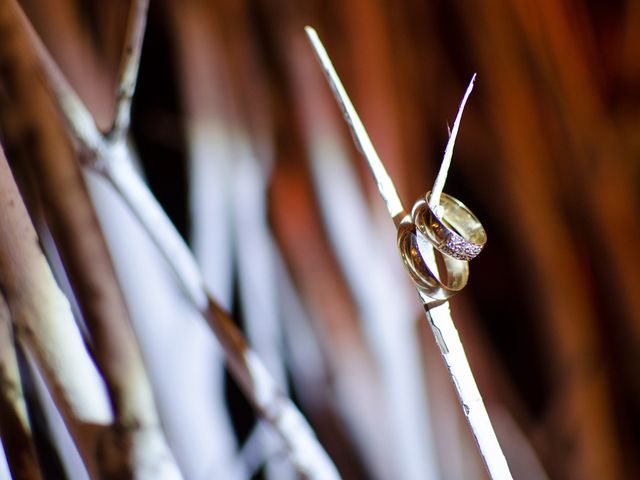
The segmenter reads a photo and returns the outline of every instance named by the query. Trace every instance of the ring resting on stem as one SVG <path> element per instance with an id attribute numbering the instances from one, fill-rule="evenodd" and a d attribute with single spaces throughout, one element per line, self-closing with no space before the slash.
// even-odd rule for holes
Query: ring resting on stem
<path id="1" fill-rule="evenodd" d="M 486 233 L 479 220 L 463 203 L 451 196 L 443 193 L 439 205 L 434 210 L 429 206 L 430 192 L 428 192 L 424 199 L 420 199 L 414 204 L 411 215 L 405 215 L 400 221 L 397 227 L 397 244 L 405 267 L 418 289 L 433 300 L 446 300 L 460 291 L 466 286 L 469 276 L 468 262 L 480 253 L 486 242 Z M 432 245 L 441 255 L 446 272 L 442 274 L 435 268 L 431 268 L 420 252 Z"/>
<path id="2" fill-rule="evenodd" d="M 402 261 L 417 289 L 435 337 L 481 454 L 492 479 L 497 480 L 512 480 L 511 474 L 478 389 L 447 304 L 447 299 L 464 288 L 468 279 L 468 260 L 454 257 L 464 255 L 466 242 L 472 243 L 465 258 L 478 253 L 486 241 L 486 234 L 477 218 L 460 202 L 447 195 L 442 202 L 459 208 L 444 208 L 441 204 L 442 193 L 464 105 L 473 87 L 475 74 L 468 86 L 454 123 L 441 167 L 433 187 L 433 198 L 429 197 L 430 206 L 438 215 L 433 214 L 434 222 L 427 221 L 432 216 L 416 215 L 414 219 L 406 213 L 394 185 L 378 155 L 316 31 L 308 25 L 305 30 L 353 135 L 356 145 L 366 161 L 376 182 L 379 192 L 398 231 L 397 239 Z M 435 234 L 429 236 L 436 226 L 446 233 L 455 233 L 449 245 Z M 440 254 L 446 273 L 441 277 L 435 257 Z M 421 201 L 413 210 L 420 214 Z M 461 221 L 466 218 L 476 221 Z"/>
<path id="3" fill-rule="evenodd" d="M 430 205 L 431 192 L 428 192 L 424 200 L 418 200 L 412 210 L 412 219 L 422 234 L 429 238 L 435 248 L 446 255 L 462 260 L 470 261 L 478 255 L 486 243 L 487 239 L 486 231 L 475 215 L 460 201 L 449 195 L 442 193 L 439 205 L 433 209 Z"/>

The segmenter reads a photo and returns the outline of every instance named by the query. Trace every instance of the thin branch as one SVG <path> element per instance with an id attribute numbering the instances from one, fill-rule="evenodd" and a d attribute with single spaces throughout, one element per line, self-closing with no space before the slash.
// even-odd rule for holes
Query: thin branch
<path id="1" fill-rule="evenodd" d="M 74 319 L 67 299 L 59 289 L 39 245 L 36 233 L 15 184 L 4 154 L 0 152 L 0 278 L 9 308 L 16 337 L 36 362 L 75 442 L 90 472 L 97 474 L 96 460 L 94 456 L 98 434 L 106 429 L 112 422 L 112 415 L 104 384 L 84 344 Z M 0 30 L 7 25 L 0 18 Z"/>
<path id="2" fill-rule="evenodd" d="M 448 301 L 436 307 L 429 307 L 434 301 L 420 293 L 430 325 L 434 332 L 436 341 L 447 366 L 452 380 L 465 414 L 488 470 L 492 479 L 511 479 L 512 477 L 482 399 L 469 364 L 460 338 L 453 322 Z M 432 264 L 425 258 L 430 265 L 435 265 L 435 257 Z"/>
<path id="3" fill-rule="evenodd" d="M 96 152 L 102 148 L 104 142 L 92 115 L 69 83 L 36 32 L 17 1 L 11 0 L 9 2 L 12 13 L 15 17 L 20 29 L 28 35 L 29 42 L 33 47 L 39 60 L 37 67 L 41 69 L 47 87 L 51 88 L 67 121 L 76 139 L 82 142 L 83 146 L 91 152 Z"/>
<path id="4" fill-rule="evenodd" d="M 478 390 L 460 340 L 454 325 L 449 308 L 448 302 L 438 302 L 439 307 L 433 307 L 434 300 L 425 296 L 418 290 L 426 310 L 435 337 L 444 359 L 448 366 L 452 381 L 455 387 L 485 463 L 493 479 L 512 479 L 510 472 Z M 307 34 L 338 101 L 343 107 L 347 123 L 353 128 L 360 145 L 367 145 L 366 149 L 361 149 L 377 181 L 381 194 L 386 201 L 390 192 L 395 193 L 395 188 L 371 143 L 365 130 L 356 114 L 323 46 L 313 28 L 305 27 Z M 420 252 L 431 269 L 435 271 L 437 267 L 431 243 L 425 243 Z M 390 217 L 395 220 L 406 215 L 401 204 L 398 205 L 399 210 L 392 209 L 387 201 Z M 446 179 L 446 172 L 441 181 L 442 185 Z"/>
<path id="5" fill-rule="evenodd" d="M 42 478 L 32 436 L 31 429 L 20 379 L 9 310 L 4 295 L 0 292 L 0 435 L 11 474 L 14 480 L 38 480 Z"/>
<path id="6" fill-rule="evenodd" d="M 130 10 L 121 63 L 117 83 L 115 111 L 112 127 L 108 135 L 111 141 L 116 142 L 126 135 L 130 124 L 131 104 L 138 76 L 142 46 L 146 24 L 149 0 L 132 0 Z"/>
<path id="7" fill-rule="evenodd" d="M 337 74 L 329 57 L 316 32 L 312 27 L 306 26 L 305 30 L 320 63 L 339 104 L 343 111 L 344 117 L 351 129 L 357 146 L 367 162 L 377 184 L 382 197 L 392 218 L 398 217 L 404 210 L 394 185 L 378 155 L 340 79 Z"/>
<path id="8" fill-rule="evenodd" d="M 18 138 L 33 135 L 33 141 L 27 159 L 54 239 L 61 256 L 88 331 L 96 363 L 104 378 L 116 419 L 115 424 L 111 426 L 108 439 L 103 439 L 99 451 L 94 452 L 101 474 L 105 476 L 112 474 L 140 479 L 157 477 L 176 478 L 181 477 L 164 438 L 144 364 L 132 329 L 129 315 L 102 232 L 82 178 L 82 174 L 69 141 L 60 125 L 55 103 L 44 86 L 31 75 L 29 65 L 37 65 L 36 53 L 28 47 L 30 39 L 20 27 L 14 27 L 2 58 L 2 66 L 8 66 L 4 80 L 15 105 L 23 113 L 25 128 L 15 134 Z M 14 20 L 19 14 L 16 4 L 8 9 Z"/>
<path id="9" fill-rule="evenodd" d="M 207 321 L 223 347 L 230 370 L 245 394 L 265 419 L 276 429 L 287 447 L 294 466 L 307 477 L 313 479 L 334 479 L 339 477 L 335 467 L 319 443 L 309 425 L 292 401 L 281 392 L 259 358 L 247 345 L 242 335 L 227 312 L 212 298 L 205 286 L 193 256 L 179 234 L 147 187 L 133 168 L 127 158 L 122 157 L 105 163 L 105 168 L 102 172 L 115 188 L 144 227 L 175 273 L 185 292 Z"/>
<path id="10" fill-rule="evenodd" d="M 282 437 L 289 450 L 292 463 L 305 477 L 313 479 L 339 479 L 338 472 L 305 419 L 291 400 L 280 391 L 257 355 L 247 347 L 246 342 L 228 314 L 212 298 L 207 290 L 192 254 L 156 200 L 130 163 L 130 156 L 124 137 L 113 144 L 98 132 L 93 119 L 88 129 L 81 121 L 76 109 L 68 108 L 67 99 L 72 98 L 80 102 L 67 82 L 63 79 L 43 48 L 38 48 L 38 54 L 45 67 L 44 72 L 54 86 L 53 92 L 60 103 L 62 113 L 72 127 L 72 132 L 94 155 L 89 165 L 106 177 L 136 215 L 176 274 L 186 294 L 208 322 L 224 349 L 230 370 L 247 396 L 258 410 Z M 30 28 L 24 17 L 22 27 Z M 87 108 L 81 108 L 82 114 L 88 114 Z"/>
<path id="11" fill-rule="evenodd" d="M 440 203 L 440 199 L 448 173 L 452 158 L 453 151 L 463 112 L 468 98 L 474 86 L 474 82 L 476 78 L 476 74 L 474 74 L 469 84 L 459 107 L 457 115 L 446 146 L 444 156 L 440 168 L 433 186 L 431 195 L 429 201 L 429 205 L 435 212 Z"/>
<path id="12" fill-rule="evenodd" d="M 398 268 L 393 250 L 386 250 L 381 239 L 377 238 L 375 226 L 364 195 L 357 180 L 346 146 L 341 137 L 342 120 L 335 113 L 334 101 L 321 76 L 315 75 L 317 64 L 309 53 L 307 44 L 299 36 L 289 35 L 296 43 L 287 47 L 292 87 L 305 137 L 315 192 L 328 236 L 355 302 L 366 345 L 374 357 L 379 383 L 379 395 L 384 401 L 384 409 L 376 411 L 375 416 L 384 415 L 389 431 L 376 427 L 384 437 L 383 447 L 394 475 L 402 479 L 439 478 L 439 466 L 435 456 L 435 445 L 423 366 L 419 360 L 419 344 L 415 332 L 415 299 L 408 283 L 397 283 L 394 268 Z M 382 460 L 385 455 L 377 455 L 377 460 Z M 367 238 L 365 249 L 362 238 Z M 390 315 L 395 319 L 389 323 Z"/>

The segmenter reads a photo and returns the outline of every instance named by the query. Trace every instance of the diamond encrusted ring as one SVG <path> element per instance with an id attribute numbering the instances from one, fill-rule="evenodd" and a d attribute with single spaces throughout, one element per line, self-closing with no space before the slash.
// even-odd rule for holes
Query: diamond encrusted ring
<path id="1" fill-rule="evenodd" d="M 461 260 L 470 261 L 478 255 L 486 243 L 487 237 L 485 230 L 475 215 L 460 201 L 449 195 L 442 193 L 440 203 L 435 212 L 429 207 L 430 191 L 425 198 L 417 201 L 412 210 L 412 218 L 419 231 L 429 239 L 437 250 L 448 256 Z"/>

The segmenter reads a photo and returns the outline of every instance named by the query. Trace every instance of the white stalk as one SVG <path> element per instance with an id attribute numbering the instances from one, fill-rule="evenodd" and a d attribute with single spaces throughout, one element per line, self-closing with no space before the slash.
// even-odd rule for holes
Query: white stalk
<path id="1" fill-rule="evenodd" d="M 466 417 L 492 479 L 496 480 L 511 479 L 512 477 L 475 381 L 461 341 L 455 327 L 448 302 L 431 309 L 434 300 L 419 292 L 423 304 L 437 343 L 446 364 Z M 473 88 L 475 78 L 474 74 L 461 102 L 452 131 L 447 144 L 443 160 L 433 188 L 429 206 L 435 210 L 439 205 L 439 200 L 446 181 L 456 138 L 465 104 Z M 420 252 L 431 271 L 438 271 L 432 244 L 418 233 L 418 241 Z"/>
<path id="2" fill-rule="evenodd" d="M 267 222 L 267 183 L 258 159 L 248 138 L 237 132 L 231 136 L 233 153 L 232 157 L 236 159 L 233 171 L 233 212 L 235 241 L 237 245 L 237 254 L 239 290 L 249 342 L 263 361 L 280 389 L 287 394 L 286 372 L 282 353 L 282 329 L 279 306 L 277 302 L 277 290 L 272 252 L 271 236 Z M 267 461 L 266 466 L 266 473 L 269 479 L 282 480 L 295 478 L 295 473 L 285 455 L 273 456 L 272 452 L 283 451 L 282 440 L 261 425 L 258 431 L 263 444 Z"/>
<path id="3" fill-rule="evenodd" d="M 200 312 L 176 285 L 175 275 L 140 223 L 105 179 L 93 172 L 87 172 L 85 178 L 105 235 L 145 361 L 161 421 L 169 443 L 178 463 L 186 478 L 220 478 L 220 472 L 229 472 L 233 466 L 227 461 L 220 461 L 234 456 L 223 451 L 229 446 L 221 441 L 220 432 L 231 432 L 226 409 L 220 408 L 223 373 L 221 365 L 221 349 L 210 329 L 202 321 Z"/>
<path id="4" fill-rule="evenodd" d="M 46 385 L 45 381 L 36 364 L 31 354 L 27 351 L 25 356 L 33 381 L 34 389 L 45 418 L 47 429 L 67 477 L 74 480 L 90 480 L 90 476 L 82 458 L 81 454 L 70 433 L 61 414 L 56 406 L 55 402 Z"/>
<path id="5" fill-rule="evenodd" d="M 6 456 L 4 449 L 4 447 L 1 440 L 0 441 L 0 478 L 12 479 L 10 478 L 12 478 L 10 473 Z"/>
<path id="6" fill-rule="evenodd" d="M 231 183 L 230 160 L 233 156 L 229 144 L 228 132 L 223 123 L 199 117 L 188 123 L 186 128 L 188 140 L 189 159 L 189 204 L 192 222 L 192 247 L 205 282 L 224 308 L 229 309 L 232 301 L 233 271 L 233 252 L 230 197 Z M 217 391 L 211 395 L 209 408 L 216 411 L 218 419 L 217 437 L 215 441 L 216 451 L 211 454 L 212 465 L 209 475 L 216 477 L 223 476 L 229 479 L 247 477 L 240 467 L 234 468 L 238 448 L 225 400 L 224 381 L 224 353 L 217 343 L 213 355 L 209 360 L 211 373 L 216 380 L 215 387 Z"/>
<path id="7" fill-rule="evenodd" d="M 238 332 L 228 330 L 232 323 L 225 312 L 216 304 L 210 309 L 209 296 L 192 254 L 156 200 L 130 164 L 116 150 L 114 156 L 104 163 L 102 172 L 127 204 L 171 267 L 188 297 L 203 315 L 209 319 L 227 352 L 227 359 L 238 380 L 245 388 L 245 392 L 271 425 L 278 431 L 287 446 L 292 461 L 298 470 L 310 478 L 325 479 L 339 478 L 337 470 L 318 442 L 307 422 L 290 399 L 283 395 L 257 355 L 247 347 L 237 351 Z"/>
<path id="8" fill-rule="evenodd" d="M 21 382 L 16 354 L 9 310 L 3 294 L 0 292 L 0 438 L 4 443 L 4 449 L 12 470 L 18 478 L 26 480 L 39 480 L 41 475 L 32 434 Z"/>
<path id="9" fill-rule="evenodd" d="M 463 112 L 468 98 L 473 90 L 476 74 L 474 74 L 469 84 L 459 107 L 445 150 L 442 162 L 434 184 L 429 202 L 429 205 L 436 213 L 440 203 L 440 199 L 447 177 L 452 158 L 453 151 Z"/>
<path id="10" fill-rule="evenodd" d="M 85 463 L 90 471 L 96 471 L 94 451 L 97 432 L 108 427 L 113 419 L 105 385 L 85 346 L 66 297 L 60 290 L 39 245 L 36 234 L 5 158 L 0 153 L 0 225 L 0 277 L 11 316 L 16 339 L 34 359 L 67 425 L 79 447 Z"/>
<path id="11" fill-rule="evenodd" d="M 387 438 L 385 444 L 397 477 L 405 479 L 439 479 L 438 467 L 426 393 L 425 373 L 421 367 L 420 348 L 414 333 L 415 308 L 409 307 L 406 285 L 396 283 L 386 262 L 388 258 L 376 239 L 373 225 L 369 222 L 370 214 L 336 134 L 327 131 L 324 135 L 312 131 L 311 160 L 313 176 L 323 215 L 331 241 L 357 303 L 364 330 L 379 367 L 387 412 L 386 417 L 391 438 Z M 368 265 L 365 271 L 361 265 Z"/>
<path id="12" fill-rule="evenodd" d="M 421 299 L 427 310 L 428 317 L 437 342 L 450 373 L 451 378 L 480 451 L 491 476 L 495 480 L 512 479 L 506 460 L 498 442 L 474 379 L 451 315 L 447 302 L 429 311 L 430 306 L 434 303 L 432 299 L 421 294 Z M 385 201 L 390 217 L 396 221 L 406 215 L 393 184 L 377 154 L 359 117 L 355 111 L 323 45 L 314 29 L 310 27 L 305 27 L 307 34 L 338 101 L 342 107 L 347 121 L 377 183 L 381 195 Z M 432 244 L 418 234 L 419 247 L 421 254 L 432 271 L 437 271 Z M 447 149 L 450 161 L 455 136 L 452 132 Z M 471 90 L 473 80 L 467 91 L 456 121 L 459 125 L 462 108 Z M 438 183 L 438 188 L 442 187 L 446 179 L 447 168 L 445 168 Z"/>
<path id="13" fill-rule="evenodd" d="M 427 317 L 434 332 L 439 347 L 446 364 L 466 417 L 492 479 L 499 480 L 507 480 L 512 479 L 507 463 L 492 426 L 480 393 L 478 389 L 457 331 L 453 322 L 448 302 L 428 310 L 428 305 L 434 301 L 427 297 L 421 297 L 427 309 Z M 425 251 L 421 249 L 421 253 L 426 257 Z"/>

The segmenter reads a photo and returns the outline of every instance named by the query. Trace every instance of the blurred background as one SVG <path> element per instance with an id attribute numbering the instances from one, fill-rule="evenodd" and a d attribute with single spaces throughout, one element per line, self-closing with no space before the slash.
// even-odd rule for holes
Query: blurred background
<path id="1" fill-rule="evenodd" d="M 274 376 L 300 406 L 345 479 L 485 478 L 486 474 L 423 312 L 397 254 L 393 227 L 305 37 L 303 25 L 315 26 L 407 208 L 431 189 L 460 99 L 473 73 L 479 75 L 464 114 L 445 191 L 463 201 L 482 221 L 490 239 L 483 253 L 472 262 L 469 286 L 450 301 L 453 317 L 515 479 L 631 479 L 640 476 L 640 281 L 640 222 L 640 2 L 577 0 L 390 1 L 374 0 L 152 0 L 133 109 L 132 137 L 142 174 L 196 255 L 215 296 L 229 309 Z M 193 312 L 182 311 L 168 270 L 99 179 L 87 175 L 88 184 L 130 308 L 169 442 L 187 478 L 295 478 L 280 444 L 259 421 L 223 367 L 219 346 Z M 67 78 L 105 129 L 109 124 L 129 1 L 21 0 L 25 12 Z"/>

